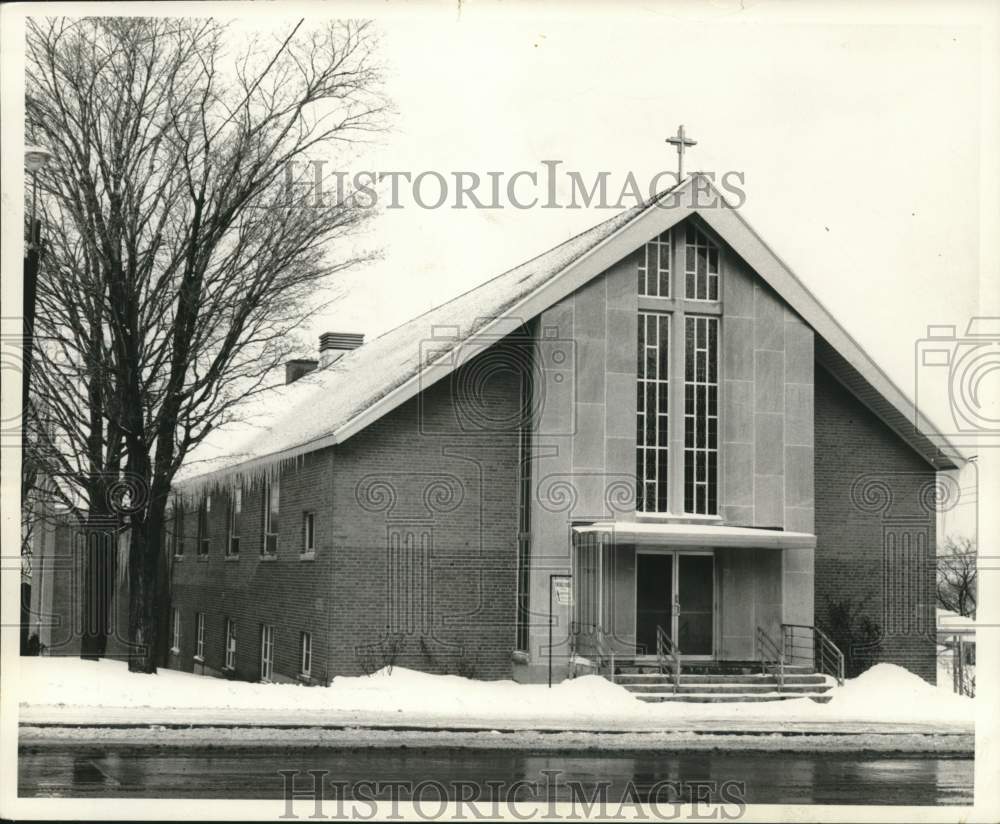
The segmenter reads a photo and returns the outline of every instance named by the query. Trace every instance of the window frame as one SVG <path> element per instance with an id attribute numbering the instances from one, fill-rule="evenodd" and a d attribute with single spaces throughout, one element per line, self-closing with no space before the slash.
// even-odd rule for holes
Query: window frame
<path id="1" fill-rule="evenodd" d="M 181 632 L 180 619 L 180 610 L 176 607 L 172 609 L 171 624 L 171 647 L 170 652 L 173 654 L 179 654 L 180 650 Z"/>
<path id="2" fill-rule="evenodd" d="M 184 526 L 185 512 L 182 499 L 176 498 L 174 503 L 174 507 L 172 517 L 172 543 L 173 557 L 176 559 L 182 559 L 185 553 Z"/>
<path id="3" fill-rule="evenodd" d="M 303 630 L 300 634 L 300 675 L 304 678 L 311 678 L 312 648 L 312 634 Z"/>
<path id="4" fill-rule="evenodd" d="M 684 423 L 683 470 L 684 474 L 683 511 L 687 516 L 718 517 L 720 481 L 719 476 L 721 382 L 719 373 L 721 360 L 720 353 L 721 323 L 719 317 L 692 312 L 684 315 L 685 327 Z M 688 362 L 690 353 L 687 330 L 691 323 L 694 327 L 694 379 L 689 379 Z M 699 352 L 706 352 L 704 380 L 698 380 L 697 356 Z M 698 446 L 700 412 L 704 413 L 704 446 Z M 706 331 L 705 347 L 698 348 L 698 327 L 703 324 Z M 690 507 L 688 493 L 688 474 L 689 460 L 693 460 L 691 471 L 693 490 Z M 704 458 L 705 480 L 698 480 L 699 454 Z M 704 511 L 700 511 L 698 488 L 704 487 Z M 700 404 L 698 389 L 703 387 L 706 400 L 703 408 Z M 690 386 L 694 410 L 689 414 L 687 403 Z M 713 370 L 708 354 L 714 349 L 714 381 L 710 379 Z M 715 414 L 711 413 L 711 392 L 714 388 Z M 710 434 L 714 423 L 714 439 Z M 708 505 L 714 497 L 714 506 Z M 689 433 L 693 444 L 689 446 Z"/>
<path id="5" fill-rule="evenodd" d="M 273 673 L 275 638 L 275 626 L 262 623 L 261 628 L 260 662 L 259 675 L 259 680 L 263 683 L 273 683 Z"/>
<path id="6" fill-rule="evenodd" d="M 696 225 L 689 223 L 686 227 L 684 243 L 684 297 L 685 301 L 712 304 L 721 303 L 722 271 L 722 249 L 718 244 Z M 699 290 L 698 253 L 703 247 L 706 251 L 705 298 L 698 297 Z M 715 271 L 710 270 L 713 250 L 716 259 Z M 694 277 L 694 297 L 689 293 L 688 288 Z M 694 268 L 692 271 L 690 263 L 693 255 Z M 715 297 L 711 297 L 713 285 L 715 289 Z M 689 249 L 693 249 L 693 253 L 689 253 Z"/>
<path id="7" fill-rule="evenodd" d="M 194 658 L 199 661 L 204 662 L 204 652 L 205 630 L 206 617 L 204 612 L 196 612 L 196 645 Z"/>
<path id="8" fill-rule="evenodd" d="M 227 558 L 238 558 L 240 554 L 240 545 L 241 533 L 240 524 L 242 513 L 242 487 L 238 486 L 233 489 L 230 497 L 226 554 Z"/>
<path id="9" fill-rule="evenodd" d="M 280 523 L 280 482 L 278 477 L 265 482 L 262 497 L 262 534 L 261 557 L 274 558 L 277 554 Z M 273 528 L 277 522 L 277 528 Z"/>
<path id="10" fill-rule="evenodd" d="M 640 297 L 662 298 L 667 299 L 671 298 L 673 293 L 672 284 L 674 246 L 673 231 L 668 229 L 646 242 L 643 246 L 638 267 L 638 293 Z M 655 266 L 655 274 L 652 274 L 650 265 L 651 253 Z M 651 278 L 656 287 L 654 291 L 649 289 Z M 668 262 L 666 269 L 662 268 L 664 259 Z M 664 293 L 664 283 L 666 288 Z"/>
<path id="11" fill-rule="evenodd" d="M 232 619 L 227 617 L 225 620 L 224 631 L 224 669 L 230 671 L 235 671 L 236 666 L 237 644 L 236 627 L 235 623 Z"/>
<path id="12" fill-rule="evenodd" d="M 637 298 L 637 327 L 650 313 L 670 316 L 669 324 L 666 393 L 666 442 L 660 437 L 656 444 L 666 448 L 666 504 L 656 499 L 646 508 L 648 466 L 641 464 L 642 449 L 650 447 L 649 439 L 638 428 L 645 421 L 640 392 L 644 391 L 642 364 L 637 346 L 643 343 L 644 327 L 638 330 L 636 356 L 635 507 L 636 517 L 652 520 L 668 518 L 720 520 L 723 503 L 721 469 L 722 464 L 722 431 L 723 343 L 725 332 L 723 317 L 725 246 L 715 234 L 696 219 L 689 219 L 672 227 L 671 298 L 660 298 L 640 293 Z M 687 319 L 693 316 L 714 318 L 708 324 L 714 328 L 714 356 L 715 388 L 714 440 L 704 476 L 708 485 L 702 499 L 697 492 L 691 502 L 685 494 L 689 418 L 686 413 Z M 704 259 L 704 297 L 699 300 L 696 281 L 694 297 L 688 298 L 688 233 L 696 244 L 694 262 L 697 270 L 699 253 Z M 664 411 L 657 403 L 658 415 Z"/>
<path id="13" fill-rule="evenodd" d="M 206 558 L 210 554 L 211 540 L 210 515 L 211 515 L 211 494 L 206 494 L 199 505 L 198 512 L 198 547 L 197 554 L 199 558 Z"/>
<path id="14" fill-rule="evenodd" d="M 637 355 L 636 461 L 637 491 L 636 507 L 638 512 L 657 515 L 668 514 L 671 510 L 671 431 L 670 424 L 673 417 L 670 407 L 672 395 L 671 386 L 671 365 L 673 324 L 673 313 L 653 310 L 639 309 L 638 316 L 640 325 L 637 336 L 637 349 L 642 349 Z M 647 374 L 651 349 L 654 353 L 655 377 Z M 650 325 L 657 335 L 655 347 L 649 344 Z M 651 483 L 653 508 L 642 508 L 649 498 L 648 491 Z M 653 410 L 646 409 L 651 389 L 653 397 Z M 649 478 L 649 461 L 653 457 L 653 476 Z M 638 396 L 641 390 L 643 402 L 640 408 Z M 649 418 L 651 413 L 654 419 L 651 430 Z M 651 433 L 653 443 L 648 442 Z"/>

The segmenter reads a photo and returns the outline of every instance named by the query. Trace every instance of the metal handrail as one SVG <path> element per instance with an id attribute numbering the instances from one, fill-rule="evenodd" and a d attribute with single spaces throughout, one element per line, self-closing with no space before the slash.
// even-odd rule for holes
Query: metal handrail
<path id="1" fill-rule="evenodd" d="M 791 650 L 800 649 L 810 649 L 812 653 L 813 665 L 817 671 L 833 676 L 841 687 L 845 684 L 845 669 L 844 656 L 842 652 L 826 633 L 817 627 L 810 625 L 783 623 L 782 628 L 783 633 L 782 640 L 784 646 Z M 796 630 L 805 630 L 810 637 L 810 642 L 796 644 Z"/>
<path id="2" fill-rule="evenodd" d="M 756 626 L 756 653 L 761 662 L 762 674 L 767 674 L 769 665 L 776 670 L 778 691 L 782 691 L 784 686 L 785 666 L 785 656 L 783 648 L 780 648 L 762 627 Z"/>
<path id="3" fill-rule="evenodd" d="M 598 661 L 598 669 L 599 673 L 606 659 L 609 663 L 609 678 L 612 683 L 615 683 L 615 654 L 613 646 L 609 644 L 603 631 L 599 628 L 596 628 L 595 641 L 595 645 Z"/>
<path id="4" fill-rule="evenodd" d="M 661 626 L 657 624 L 656 633 L 656 656 L 661 672 L 665 673 L 669 662 L 672 671 L 673 691 L 677 692 L 679 688 L 680 676 L 680 658 L 681 652 Z"/>

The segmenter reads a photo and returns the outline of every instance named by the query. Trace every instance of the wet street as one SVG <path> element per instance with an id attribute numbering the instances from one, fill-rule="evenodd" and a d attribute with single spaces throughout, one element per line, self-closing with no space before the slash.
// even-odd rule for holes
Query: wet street
<path id="1" fill-rule="evenodd" d="M 89 797 L 273 799 L 284 807 L 286 779 L 278 771 L 295 771 L 295 790 L 310 790 L 313 779 L 305 771 L 325 771 L 325 798 L 392 799 L 391 782 L 410 782 L 395 797 L 406 800 L 420 782 L 428 782 L 451 798 L 579 801 L 593 796 L 599 782 L 605 782 L 606 797 L 613 805 L 630 794 L 645 802 L 655 793 L 659 800 L 710 800 L 721 803 L 808 804 L 963 805 L 973 802 L 973 759 L 965 757 L 840 753 L 750 752 L 702 752 L 568 753 L 429 748 L 381 748 L 353 749 L 267 747 L 212 749 L 201 747 L 74 746 L 26 745 L 19 748 L 19 795 L 27 797 Z M 296 802 L 308 816 L 312 803 L 308 799 Z M 423 793 L 424 798 L 441 797 L 438 789 Z"/>

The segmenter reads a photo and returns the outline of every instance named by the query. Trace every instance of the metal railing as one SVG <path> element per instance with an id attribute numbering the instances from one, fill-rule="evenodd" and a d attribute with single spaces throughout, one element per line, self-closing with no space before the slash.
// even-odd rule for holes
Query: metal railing
<path id="1" fill-rule="evenodd" d="M 832 640 L 819 628 L 811 625 L 791 624 L 782 623 L 782 648 L 791 663 L 801 660 L 813 667 L 815 671 L 834 677 L 839 685 L 843 686 L 845 678 L 844 658 L 843 654 Z"/>
<path id="2" fill-rule="evenodd" d="M 615 684 L 615 652 L 613 647 L 608 643 L 603 631 L 598 628 L 595 638 L 595 647 L 597 662 L 598 672 L 601 672 L 605 663 L 608 663 L 608 677 L 611 682 Z"/>
<path id="3" fill-rule="evenodd" d="M 783 689 L 784 685 L 785 654 L 784 649 L 777 644 L 763 628 L 757 625 L 755 638 L 756 654 L 761 663 L 762 674 L 767 675 L 769 667 L 776 676 L 779 692 Z"/>
<path id="4" fill-rule="evenodd" d="M 575 661 L 579 656 L 593 661 L 596 674 L 603 674 L 606 666 L 609 679 L 615 683 L 615 651 L 601 628 L 596 625 L 590 624 L 582 628 L 574 622 L 570 634 L 570 660 Z"/>
<path id="5" fill-rule="evenodd" d="M 660 625 L 657 625 L 656 634 L 656 655 L 658 664 L 662 673 L 666 674 L 668 666 L 671 670 L 674 693 L 678 691 L 680 679 L 680 650 L 674 643 Z"/>

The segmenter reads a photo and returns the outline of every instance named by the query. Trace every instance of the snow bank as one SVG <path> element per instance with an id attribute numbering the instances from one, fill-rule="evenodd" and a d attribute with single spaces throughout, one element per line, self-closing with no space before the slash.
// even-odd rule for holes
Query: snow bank
<path id="1" fill-rule="evenodd" d="M 337 677 L 329 687 L 237 682 L 165 670 L 156 675 L 131 674 L 123 663 L 105 660 L 95 662 L 64 658 L 22 658 L 19 692 L 23 704 L 34 706 L 61 706 L 180 709 L 242 709 L 246 710 L 360 712 L 374 720 L 390 714 L 395 721 L 413 717 L 472 722 L 478 719 L 532 720 L 539 722 L 613 723 L 625 720 L 712 719 L 943 723 L 973 723 L 975 701 L 936 688 L 899 666 L 879 664 L 833 691 L 833 701 L 820 705 L 806 698 L 766 703 L 721 704 L 642 703 L 622 687 L 597 676 L 586 676 L 552 686 L 518 684 L 512 681 L 477 681 L 451 675 L 433 675 L 397 667 L 368 677 Z"/>
<path id="2" fill-rule="evenodd" d="M 308 687 L 291 684 L 262 684 L 213 678 L 163 669 L 156 675 L 129 673 L 124 663 L 108 660 L 93 662 L 70 658 L 21 658 L 21 702 L 33 706 L 138 707 L 200 709 L 339 710 L 416 713 L 460 717 L 580 717 L 602 712 L 633 713 L 643 708 L 625 689 L 597 676 L 587 676 L 555 685 L 551 690 L 544 685 L 523 685 L 510 681 L 477 681 L 451 675 L 433 675 L 398 667 L 368 676 L 335 678 L 330 687 Z"/>

